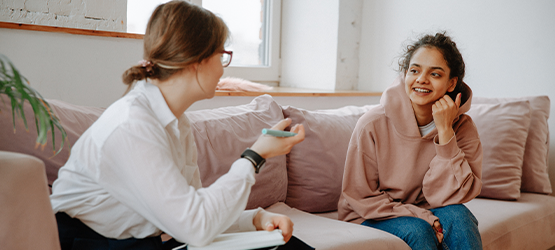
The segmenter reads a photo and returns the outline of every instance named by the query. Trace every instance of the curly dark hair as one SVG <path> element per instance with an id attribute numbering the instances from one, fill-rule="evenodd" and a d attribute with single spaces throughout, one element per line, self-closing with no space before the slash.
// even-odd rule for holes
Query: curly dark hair
<path id="1" fill-rule="evenodd" d="M 462 56 L 457 47 L 455 42 L 444 32 L 439 32 L 434 35 L 426 34 L 422 36 L 416 41 L 406 47 L 402 55 L 399 60 L 399 67 L 398 71 L 404 75 L 405 75 L 409 67 L 410 61 L 415 52 L 421 47 L 436 48 L 441 52 L 450 70 L 449 78 L 458 77 L 456 88 L 452 93 L 454 95 L 449 94 L 454 101 L 457 93 L 461 92 L 462 84 L 465 73 L 465 64 Z"/>

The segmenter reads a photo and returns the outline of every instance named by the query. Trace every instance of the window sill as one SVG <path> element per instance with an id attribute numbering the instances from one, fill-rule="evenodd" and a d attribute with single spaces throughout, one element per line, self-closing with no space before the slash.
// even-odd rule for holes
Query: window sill
<path id="1" fill-rule="evenodd" d="M 256 92 L 230 91 L 225 91 L 217 90 L 215 96 L 257 96 L 265 94 L 268 94 L 272 96 L 279 96 L 302 97 L 342 97 L 365 96 L 381 96 L 382 93 L 378 92 L 357 91 L 335 90 L 323 90 L 307 89 L 284 87 L 272 87 L 274 88 L 268 91 Z"/>

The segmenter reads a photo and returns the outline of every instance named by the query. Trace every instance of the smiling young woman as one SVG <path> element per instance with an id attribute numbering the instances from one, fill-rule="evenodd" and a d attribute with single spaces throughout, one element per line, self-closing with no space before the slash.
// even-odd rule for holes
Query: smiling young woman
<path id="1" fill-rule="evenodd" d="M 470 107 L 472 91 L 463 81 L 465 64 L 455 44 L 444 32 L 433 35 L 425 35 L 407 48 L 399 63 L 399 70 L 401 74 L 382 96 L 379 107 L 371 110 L 360 118 L 351 137 L 345 165 L 342 192 L 338 207 L 340 219 L 364 225 L 389 232 L 401 238 L 413 249 L 482 249 L 482 244 L 475 217 L 462 203 L 468 202 L 479 194 L 481 189 L 481 168 L 482 150 L 477 130 L 469 116 L 464 114 Z"/>
<path id="2" fill-rule="evenodd" d="M 434 48 L 423 47 L 414 53 L 410 63 L 409 68 L 405 75 L 405 79 L 406 91 L 409 96 L 414 110 L 417 116 L 418 125 L 425 125 L 432 121 L 432 117 L 430 112 L 432 106 L 448 92 L 452 92 L 456 86 L 458 77 L 451 78 L 449 74 L 450 70 L 442 54 L 438 49 Z M 418 119 L 423 116 L 424 119 Z"/>

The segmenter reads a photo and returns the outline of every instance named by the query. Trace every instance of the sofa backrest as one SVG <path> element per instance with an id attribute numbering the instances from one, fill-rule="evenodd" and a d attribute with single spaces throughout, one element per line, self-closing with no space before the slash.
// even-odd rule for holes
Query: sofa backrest
<path id="1" fill-rule="evenodd" d="M 471 109 L 467 114 L 473 118 L 481 138 L 484 154 L 482 169 L 483 190 L 480 196 L 497 199 L 514 200 L 520 198 L 520 192 L 531 192 L 545 194 L 552 194 L 552 186 L 549 180 L 549 166 L 547 159 L 549 148 L 549 134 L 547 120 L 549 116 L 550 101 L 546 95 L 511 99 L 499 99 L 474 97 Z M 323 212 L 337 209 L 337 201 L 340 191 L 346 151 L 352 130 L 360 114 L 348 118 L 342 117 L 352 115 L 353 111 L 344 109 L 311 111 L 285 106 L 283 108 L 285 117 L 291 117 L 304 124 L 310 133 L 319 136 L 309 136 L 300 144 L 294 147 L 289 155 L 287 164 L 289 183 L 286 203 L 291 206 L 309 212 Z M 365 107 L 352 107 L 361 111 Z M 336 122 L 341 122 L 341 126 L 336 126 Z"/>
<path id="2" fill-rule="evenodd" d="M 204 186 L 209 185 L 228 170 L 232 162 L 239 157 L 241 152 L 255 141 L 261 129 L 272 125 L 281 119 L 289 117 L 293 119 L 293 123 L 303 123 L 307 132 L 305 140 L 293 148 L 289 155 L 269 160 L 268 166 L 257 177 L 257 184 L 253 187 L 248 207 L 253 208 L 258 206 L 265 207 L 279 201 L 284 201 L 292 207 L 311 212 L 321 212 L 335 210 L 341 189 L 342 176 L 347 147 L 353 129 L 359 117 L 373 106 L 354 107 L 350 106 L 338 109 L 310 111 L 290 106 L 279 106 L 268 94 L 254 99 L 250 104 L 213 109 L 186 112 L 193 125 L 193 130 L 199 153 L 198 160 Z M 552 185 L 549 181 L 547 156 L 549 144 L 549 134 L 547 120 L 549 115 L 550 99 L 546 96 L 503 99 L 475 97 L 469 114 L 475 121 L 484 146 L 485 156 L 483 168 L 485 189 L 491 191 L 485 197 L 504 199 L 516 199 L 514 191 L 531 192 L 547 194 L 552 192 Z M 13 133 L 11 112 L 0 113 L 0 150 L 18 152 L 33 155 L 44 161 L 50 185 L 56 178 L 58 170 L 65 162 L 70 154 L 66 147 L 59 155 L 52 157 L 51 142 L 50 138 L 44 150 L 35 149 L 36 132 L 30 106 L 26 104 L 25 111 L 29 124 L 29 132 L 26 132 L 20 119 L 16 123 L 16 134 Z M 93 107 L 85 107 L 54 100 L 48 100 L 68 133 L 69 142 L 73 145 L 79 137 L 98 117 L 104 109 Z M 528 114 L 528 122 L 514 122 L 514 116 L 507 111 L 517 109 Z M 514 134 L 516 130 L 507 132 L 507 126 L 485 126 L 503 121 L 513 123 L 520 128 L 518 137 Z M 512 143 L 512 147 L 521 149 L 508 152 L 511 157 L 491 158 L 501 155 L 507 155 L 506 148 L 507 143 Z M 512 194 L 502 193 L 506 183 L 510 183 Z M 5 105 L 0 107 L 4 111 L 11 108 Z M 500 180 L 503 185 L 495 186 Z"/>
<path id="3" fill-rule="evenodd" d="M 305 129 L 305 140 L 294 146 L 287 156 L 288 181 L 287 196 L 285 204 L 307 212 L 324 212 L 337 210 L 337 206 L 341 192 L 343 173 L 347 150 L 351 135 L 358 120 L 361 116 L 376 105 L 360 106 L 348 106 L 337 109 L 332 109 L 311 111 L 291 106 L 283 106 L 284 118 L 291 118 L 293 124 L 302 123 Z"/>
<path id="4" fill-rule="evenodd" d="M 284 119 L 280 106 L 268 95 L 263 95 L 256 98 L 249 104 L 229 107 L 185 112 L 191 123 L 198 152 L 198 162 L 203 186 L 209 186 L 221 176 L 228 172 L 233 162 L 237 160 L 246 148 L 252 146 L 259 136 L 263 128 L 270 128 Z M 268 159 L 263 169 L 255 176 L 256 182 L 251 191 L 247 205 L 247 210 L 259 207 L 267 207 L 277 202 L 285 202 L 287 191 L 287 172 L 285 155 Z"/>
<path id="5" fill-rule="evenodd" d="M 198 162 L 203 186 L 208 186 L 228 171 L 234 161 L 238 159 L 243 151 L 255 142 L 263 128 L 269 128 L 284 118 L 281 108 L 269 95 L 263 95 L 256 98 L 249 104 L 215 109 L 186 112 L 192 126 L 198 151 Z M 15 134 L 13 129 L 11 112 L 6 112 L 12 108 L 0 102 L 0 110 L 7 110 L 0 113 L 0 150 L 27 154 L 35 156 L 45 163 L 48 182 L 50 186 L 58 176 L 58 171 L 65 163 L 69 157 L 70 151 L 69 147 L 65 147 L 60 153 L 54 156 L 52 145 L 51 133 L 48 133 L 48 141 L 44 148 L 35 148 L 35 141 L 37 134 L 31 105 L 25 103 L 24 108 L 29 130 L 26 131 L 22 119 L 16 119 Z M 253 187 L 246 208 L 266 207 L 278 202 L 284 202 L 287 194 L 287 180 L 286 159 L 285 155 L 268 159 L 263 171 L 256 176 L 256 183 Z M 80 106 L 57 100 L 47 100 L 67 132 L 69 145 L 74 145 L 80 136 L 95 122 L 105 109 L 101 108 Z M 61 135 L 59 131 L 55 131 L 56 150 L 61 142 Z"/>
<path id="6" fill-rule="evenodd" d="M 11 105 L 0 102 L 0 136 L 0 150 L 22 153 L 32 155 L 38 158 L 44 162 L 49 186 L 57 178 L 58 170 L 69 159 L 70 147 L 65 147 L 59 154 L 54 155 L 51 132 L 48 133 L 48 140 L 46 146 L 35 148 L 35 141 L 37 137 L 37 132 L 32 107 L 27 101 L 24 105 L 25 120 L 27 120 L 28 130 L 26 130 L 22 119 L 16 119 L 14 131 L 12 120 Z M 56 115 L 59 119 L 67 134 L 67 142 L 72 146 L 84 132 L 102 113 L 106 109 L 102 108 L 81 106 L 71 104 L 57 100 L 47 100 Z M 61 140 L 61 133 L 56 130 L 55 133 L 56 151 L 59 149 Z M 1 100 L 10 100 L 5 96 L 0 95 Z"/>

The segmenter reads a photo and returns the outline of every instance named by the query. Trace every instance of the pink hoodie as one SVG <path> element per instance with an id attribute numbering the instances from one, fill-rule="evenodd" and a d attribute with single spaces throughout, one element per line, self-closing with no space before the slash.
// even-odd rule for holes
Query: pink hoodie
<path id="1" fill-rule="evenodd" d="M 368 219 L 382 220 L 404 216 L 408 216 L 422 218 L 432 225 L 437 218 L 427 209 L 468 202 L 477 196 L 481 190 L 482 148 L 476 127 L 470 117 L 464 113 L 470 109 L 472 92 L 465 83 L 458 117 L 454 121 L 453 127 L 455 134 L 446 145 L 437 144 L 437 128 L 422 138 L 419 130 L 410 99 L 405 91 L 404 81 L 401 76 L 384 92 L 380 101 L 381 105 L 369 111 L 359 119 L 352 135 L 347 153 L 341 195 L 338 206 L 339 219 L 359 224 Z"/>

